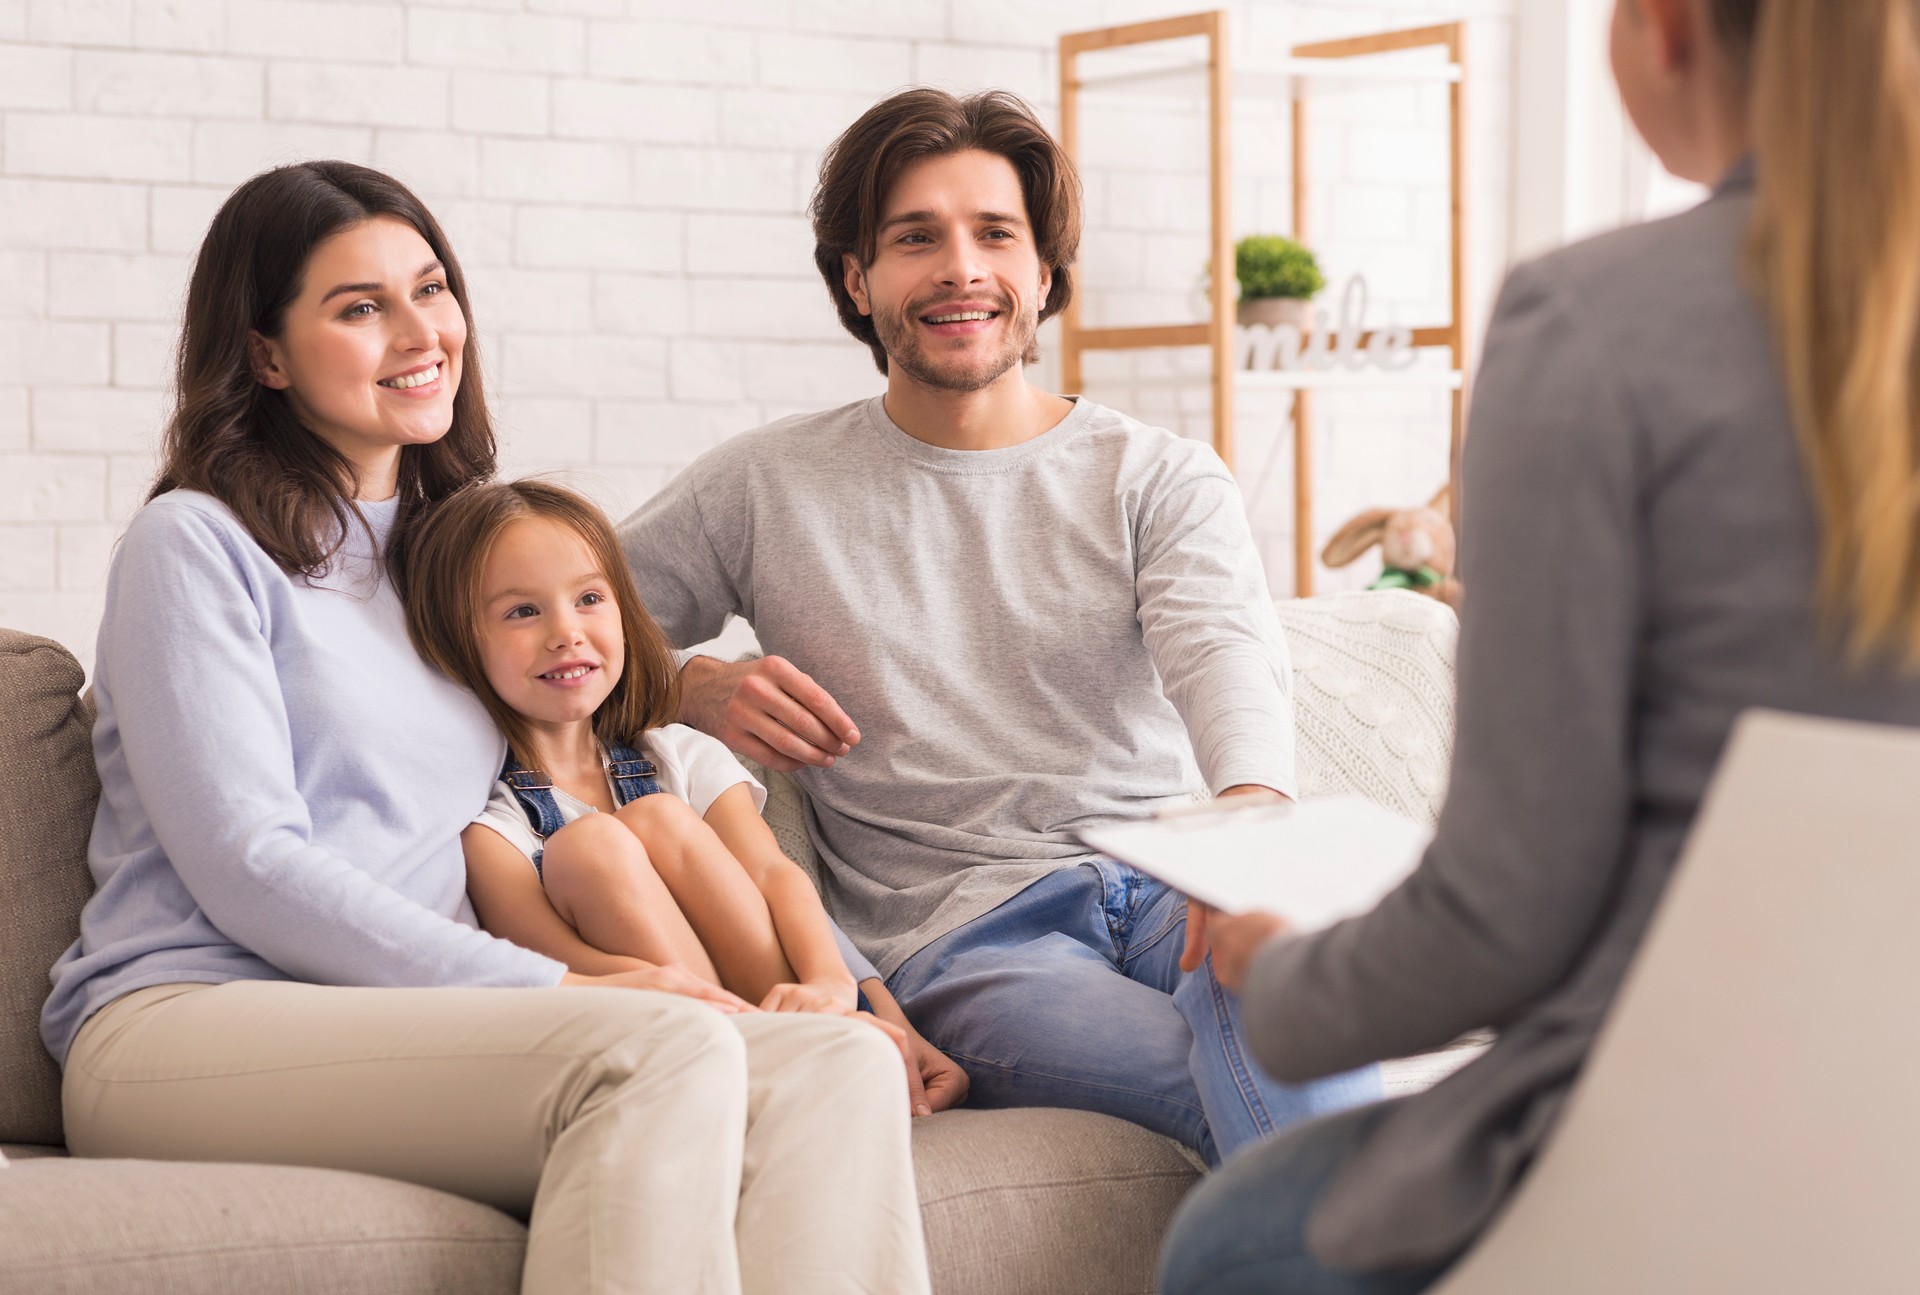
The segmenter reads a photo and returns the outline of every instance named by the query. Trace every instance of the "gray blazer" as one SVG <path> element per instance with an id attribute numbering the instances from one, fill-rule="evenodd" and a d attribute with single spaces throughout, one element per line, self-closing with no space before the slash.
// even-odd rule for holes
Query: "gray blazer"
<path id="1" fill-rule="evenodd" d="M 1498 1039 L 1485 1055 L 1429 1091 L 1397 1102 L 1321 1199 L 1307 1234 L 1314 1255 L 1333 1266 L 1368 1270 L 1436 1262 L 1460 1251 L 1490 1219 L 1551 1129 L 1660 896 L 1736 715 L 1750 706 L 1920 726 L 1920 677 L 1842 668 L 1815 605 L 1819 527 L 1764 316 L 1743 284 L 1740 260 L 1753 206 L 1753 166 L 1742 163 L 1698 209 L 1576 245 L 1514 271 L 1504 288 L 1488 340 L 1466 452 L 1461 553 L 1466 594 L 1459 647 L 1458 726 L 1450 791 L 1423 865 L 1373 912 L 1311 936 L 1278 940 L 1258 954 L 1245 995 L 1245 1018 L 1255 1056 L 1276 1076 L 1293 1082 L 1439 1046 L 1472 1027 L 1495 1026 Z"/>

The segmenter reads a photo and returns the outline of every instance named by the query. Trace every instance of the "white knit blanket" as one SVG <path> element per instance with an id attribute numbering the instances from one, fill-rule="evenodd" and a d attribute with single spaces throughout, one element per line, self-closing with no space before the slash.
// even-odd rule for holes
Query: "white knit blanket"
<path id="1" fill-rule="evenodd" d="M 1443 799 L 1451 755 L 1454 721 L 1454 655 L 1458 625 L 1451 608 L 1406 590 L 1338 594 L 1277 603 L 1294 670 L 1298 775 L 1302 798 L 1354 792 L 1418 821 L 1432 824 Z"/>

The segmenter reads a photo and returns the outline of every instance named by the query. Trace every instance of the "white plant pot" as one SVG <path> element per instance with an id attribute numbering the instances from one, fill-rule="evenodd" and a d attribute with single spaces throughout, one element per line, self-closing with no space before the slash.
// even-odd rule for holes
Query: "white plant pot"
<path id="1" fill-rule="evenodd" d="M 1284 323 L 1291 324 L 1305 332 L 1309 323 L 1309 300 L 1294 298 L 1256 298 L 1240 300 L 1237 307 L 1237 322 L 1242 326 L 1265 325 L 1273 328 Z"/>

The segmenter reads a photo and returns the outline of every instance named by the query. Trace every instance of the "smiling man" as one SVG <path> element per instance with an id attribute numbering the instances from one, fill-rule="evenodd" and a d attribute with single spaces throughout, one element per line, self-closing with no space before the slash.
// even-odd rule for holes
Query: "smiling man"
<path id="1" fill-rule="evenodd" d="M 808 794 L 828 905 L 922 1032 L 967 1068 L 974 1105 L 1060 1105 L 1116 1114 L 1177 1138 L 1215 1161 L 1280 1126 L 1378 1095 L 1372 1072 L 1291 1088 L 1261 1077 L 1246 1061 L 1235 1003 L 1210 970 L 1179 971 L 1187 914 L 1178 895 L 1080 845 L 1078 829 L 1184 802 L 1200 791 L 1294 790 L 1292 714 L 1285 649 L 1233 479 L 1209 447 L 1030 383 L 1038 325 L 1067 304 L 1080 226 L 1080 189 L 1070 160 L 1018 98 L 910 89 L 872 107 L 828 151 L 812 205 L 816 262 L 843 322 L 888 377 L 885 395 L 752 431 L 707 454 L 622 525 L 622 541 L 647 605 L 678 644 L 712 637 L 730 613 L 749 620 L 769 655 L 751 663 L 687 662 L 681 717 L 745 755 L 798 775 Z"/>

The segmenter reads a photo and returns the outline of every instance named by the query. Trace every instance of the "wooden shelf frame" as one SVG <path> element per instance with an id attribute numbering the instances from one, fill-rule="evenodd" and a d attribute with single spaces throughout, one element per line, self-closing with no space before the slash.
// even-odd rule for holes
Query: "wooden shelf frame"
<path id="1" fill-rule="evenodd" d="M 1466 425 L 1468 356 L 1465 298 L 1465 73 L 1465 22 L 1458 22 L 1296 45 L 1291 52 L 1295 59 L 1341 60 L 1436 47 L 1446 50 L 1448 65 L 1459 73 L 1448 78 L 1448 122 L 1450 321 L 1442 326 L 1414 329 L 1415 348 L 1445 347 L 1450 353 L 1450 369 L 1462 376 L 1451 395 L 1448 472 L 1452 510 L 1457 525 L 1460 504 L 1459 473 Z M 1302 388 L 1293 397 L 1295 594 L 1305 597 L 1313 592 L 1316 560 L 1313 525 L 1313 392 Z M 1296 87 L 1292 105 L 1293 238 L 1308 242 L 1308 126 L 1309 96 Z"/>
<path id="2" fill-rule="evenodd" d="M 1079 162 L 1080 56 L 1085 53 L 1195 37 L 1207 39 L 1206 72 L 1209 111 L 1210 263 L 1219 268 L 1233 265 L 1233 238 L 1231 226 L 1230 113 L 1231 73 L 1228 46 L 1228 14 L 1221 10 L 1062 35 L 1059 47 L 1061 142 L 1068 155 Z M 1214 447 L 1231 468 L 1233 457 L 1233 384 L 1235 306 L 1228 293 L 1215 291 L 1206 323 L 1089 330 L 1081 326 L 1084 291 L 1076 293 L 1062 314 L 1062 374 L 1065 390 L 1076 393 L 1082 389 L 1084 351 L 1204 345 L 1210 349 Z"/>
<path id="3" fill-rule="evenodd" d="M 1449 351 L 1452 393 L 1447 479 L 1457 487 L 1467 404 L 1468 351 L 1465 318 L 1465 23 L 1450 23 L 1295 45 L 1284 64 L 1248 74 L 1264 90 L 1282 76 L 1291 98 L 1293 238 L 1308 242 L 1308 89 L 1315 79 L 1364 80 L 1439 81 L 1448 89 L 1450 321 L 1412 330 L 1415 348 L 1445 348 Z M 1228 14 L 1222 10 L 1066 34 L 1059 41 L 1061 140 L 1070 157 L 1080 159 L 1080 93 L 1103 86 L 1189 75 L 1204 67 L 1208 99 L 1211 264 L 1218 267 L 1233 265 L 1230 106 L 1235 77 L 1228 42 Z M 1085 351 L 1205 346 L 1211 351 L 1212 444 L 1230 469 L 1234 466 L 1235 304 L 1227 292 L 1214 291 L 1206 322 L 1089 329 L 1082 324 L 1084 286 L 1062 314 L 1062 372 L 1064 389 L 1076 393 L 1082 388 Z M 1312 411 L 1314 386 L 1353 386 L 1359 383 L 1303 380 L 1262 383 L 1293 390 L 1295 593 L 1309 596 L 1314 584 Z M 1082 54 L 1194 37 L 1207 39 L 1206 61 L 1096 77 L 1083 77 L 1079 60 Z M 1434 68 L 1363 71 L 1365 65 L 1335 66 L 1348 60 L 1431 48 L 1445 49 L 1447 62 Z M 1456 487 L 1452 499 L 1457 520 L 1460 500 Z"/>

